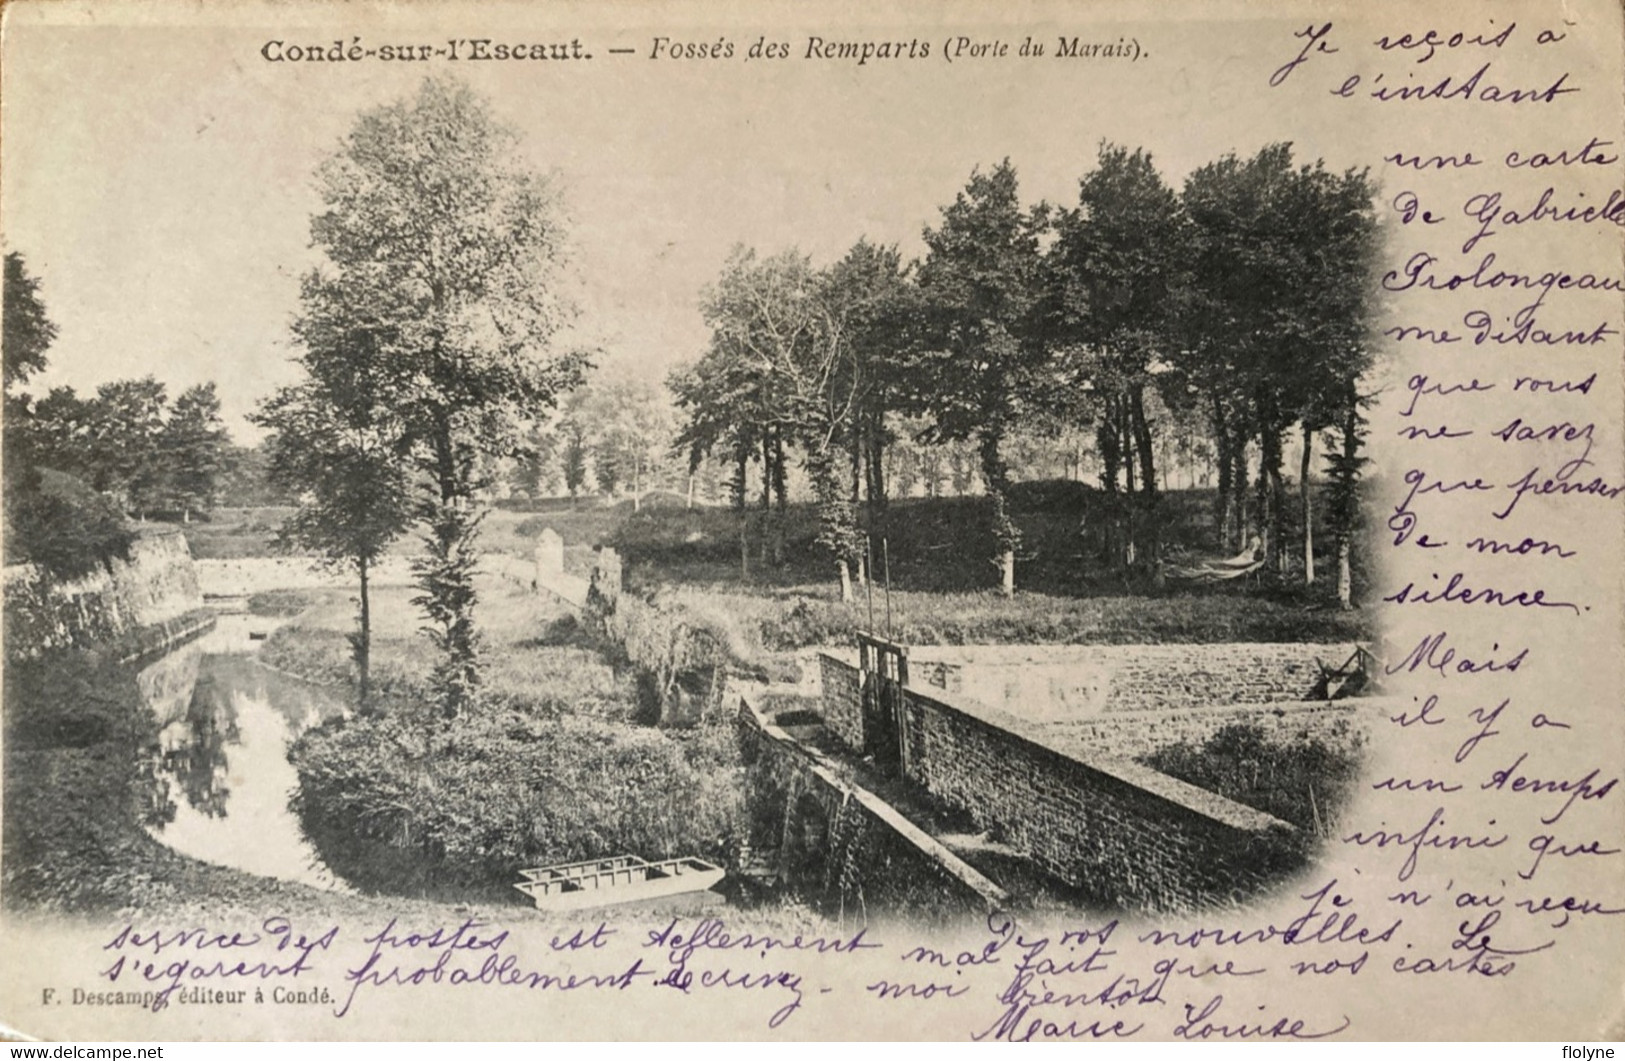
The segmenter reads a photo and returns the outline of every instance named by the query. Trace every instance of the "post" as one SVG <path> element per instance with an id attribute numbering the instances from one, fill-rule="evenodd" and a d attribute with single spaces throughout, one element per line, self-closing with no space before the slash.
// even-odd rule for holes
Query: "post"
<path id="1" fill-rule="evenodd" d="M 883 538 L 884 591 L 886 627 L 888 641 L 893 641 L 890 601 L 889 543 L 889 538 Z"/>
<path id="2" fill-rule="evenodd" d="M 865 534 L 865 552 L 866 568 L 869 574 L 866 584 L 866 592 L 868 604 L 868 628 L 871 633 L 874 629 L 873 617 L 873 597 L 872 558 L 872 541 L 869 536 Z"/>

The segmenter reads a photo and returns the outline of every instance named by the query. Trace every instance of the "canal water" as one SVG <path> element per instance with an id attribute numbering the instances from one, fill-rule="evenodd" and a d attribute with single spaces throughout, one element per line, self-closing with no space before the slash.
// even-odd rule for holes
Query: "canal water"
<path id="1" fill-rule="evenodd" d="M 143 698 L 161 726 L 155 779 L 168 792 L 169 820 L 147 827 L 156 839 L 177 851 L 200 860 L 264 876 L 340 891 L 350 889 L 321 862 L 288 804 L 299 783 L 287 754 L 290 743 L 306 730 L 346 710 L 343 701 L 330 690 L 274 671 L 256 660 L 257 646 L 277 621 L 248 615 L 224 614 L 212 632 L 173 651 L 142 669 L 137 679 Z"/>

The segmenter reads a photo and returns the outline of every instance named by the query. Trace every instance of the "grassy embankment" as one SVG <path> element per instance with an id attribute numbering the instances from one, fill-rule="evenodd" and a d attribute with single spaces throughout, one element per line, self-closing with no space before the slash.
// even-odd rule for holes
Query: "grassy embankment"
<path id="1" fill-rule="evenodd" d="M 374 599 L 373 676 L 377 693 L 368 713 L 320 726 L 297 741 L 291 755 L 302 782 L 295 808 L 324 862 L 364 890 L 445 898 L 520 899 L 510 887 L 518 867 L 631 853 L 650 858 L 697 854 L 722 859 L 739 835 L 740 784 L 731 726 L 715 716 L 680 730 L 634 724 L 639 705 L 634 676 L 611 666 L 570 617 L 528 591 L 486 582 L 478 613 L 485 642 L 485 686 L 480 706 L 453 719 L 438 718 L 427 705 L 426 680 L 433 659 L 406 590 L 383 590 Z M 321 680 L 348 681 L 353 605 L 343 599 L 320 602 L 274 633 L 262 651 L 267 664 Z"/>
<path id="2" fill-rule="evenodd" d="M 885 522 L 891 574 L 890 629 L 898 639 L 915 644 L 1344 641 L 1369 637 L 1365 611 L 1340 612 L 1328 598 L 1333 572 L 1323 556 L 1314 588 L 1247 581 L 1209 585 L 1131 583 L 1099 563 L 1085 541 L 1088 528 L 1101 522 L 1101 495 L 1074 483 L 1032 483 L 1013 491 L 1013 514 L 1023 534 L 1014 599 L 993 593 L 997 575 L 988 558 L 985 507 L 979 498 L 908 499 L 892 502 Z M 566 561 L 584 570 L 593 545 L 613 544 L 624 556 L 628 589 L 680 602 L 728 628 L 731 643 L 768 654 L 819 644 L 846 643 L 855 628 L 887 629 L 887 595 L 880 583 L 851 603 L 839 602 L 832 563 L 814 543 L 817 516 L 809 505 L 792 505 L 784 514 L 748 512 L 752 550 L 749 577 L 740 574 L 738 513 L 717 508 L 646 507 L 637 513 L 625 502 L 611 507 L 587 507 L 537 514 L 494 512 L 486 523 L 486 547 L 518 556 L 527 556 L 542 528 L 551 526 L 566 540 Z M 1168 492 L 1167 550 L 1172 557 L 1211 553 L 1211 491 Z M 762 558 L 758 542 L 775 533 L 782 543 L 777 564 Z M 1330 542 L 1328 529 L 1319 527 L 1316 541 Z"/>
<path id="3" fill-rule="evenodd" d="M 1142 643 L 1248 641 L 1343 641 L 1370 636 L 1366 611 L 1339 612 L 1330 601 L 1329 528 L 1315 527 L 1321 548 L 1316 587 L 1248 581 L 1207 585 L 1133 583 L 1097 562 L 1085 538 L 1102 520 L 1100 494 L 1075 483 L 1029 483 L 1013 490 L 1013 513 L 1024 538 L 1017 565 L 1017 595 L 1008 601 L 992 592 L 997 575 L 987 556 L 984 505 L 979 498 L 902 499 L 890 504 L 884 534 L 890 555 L 890 630 L 901 640 L 921 644 L 996 643 Z M 833 565 L 814 543 L 817 516 L 809 504 L 791 505 L 785 513 L 748 512 L 752 556 L 748 578 L 740 574 L 738 513 L 713 506 L 685 510 L 676 495 L 662 495 L 636 513 L 628 500 L 608 506 L 595 499 L 538 501 L 539 511 L 492 510 L 482 524 L 481 548 L 528 561 L 543 527 L 553 527 L 564 538 L 566 570 L 585 575 L 596 545 L 613 545 L 624 555 L 628 590 L 681 604 L 723 631 L 735 654 L 770 667 L 773 654 L 813 645 L 847 642 L 853 629 L 887 626 L 886 595 L 880 582 L 847 605 L 837 599 Z M 280 509 L 222 511 L 213 523 L 187 529 L 197 556 L 269 555 Z M 1212 553 L 1212 491 L 1167 491 L 1166 548 L 1171 558 Z M 771 534 L 780 540 L 779 561 L 763 560 L 760 545 Z M 417 547 L 410 535 L 393 548 L 404 555 Z"/>

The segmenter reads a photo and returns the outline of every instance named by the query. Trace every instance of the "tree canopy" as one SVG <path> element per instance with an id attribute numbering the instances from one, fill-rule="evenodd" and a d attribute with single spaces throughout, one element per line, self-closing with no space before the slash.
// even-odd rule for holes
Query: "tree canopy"
<path id="1" fill-rule="evenodd" d="M 427 554 L 416 565 L 428 635 L 442 651 L 433 681 L 442 710 L 452 715 L 473 700 L 479 681 L 473 581 L 478 493 L 494 476 L 495 460 L 522 451 L 528 426 L 581 378 L 585 357 L 551 350 L 552 340 L 572 314 L 565 283 L 568 254 L 562 210 L 554 183 L 526 162 L 515 134 L 494 117 L 486 100 L 458 81 L 431 76 L 414 96 L 362 112 L 340 147 L 317 171 L 322 206 L 311 222 L 312 242 L 326 260 L 305 278 L 294 333 L 304 349 L 302 360 L 319 398 L 388 410 L 397 437 L 388 444 L 416 469 L 416 515 L 426 531 Z"/>
<path id="2" fill-rule="evenodd" d="M 1313 579 L 1309 484 L 1316 435 L 1333 430 L 1331 471 L 1340 556 L 1346 559 L 1349 495 L 1359 467 L 1361 381 L 1370 364 L 1377 226 L 1369 177 L 1294 162 L 1290 144 L 1272 144 L 1248 159 L 1229 155 L 1192 173 L 1180 190 L 1168 185 L 1146 151 L 1105 143 L 1079 181 L 1075 208 L 1023 204 L 1011 162 L 976 171 L 923 235 L 926 253 L 916 264 L 861 239 L 844 258 L 821 270 L 794 248 L 766 256 L 737 247 L 701 303 L 713 337 L 704 355 L 669 380 L 685 421 L 679 438 L 694 467 L 715 452 L 733 461 L 734 504 L 744 509 L 749 467 L 760 464 L 763 506 L 781 488 L 786 451 L 800 450 L 821 516 L 820 542 L 844 565 L 885 507 L 888 468 L 933 493 L 946 475 L 961 491 L 972 474 L 965 450 L 973 445 L 1003 591 L 1012 592 L 1019 535 L 1007 501 L 1012 455 L 1027 468 L 1042 460 L 1038 438 L 1064 449 L 1075 475 L 1086 457 L 1098 463 L 1107 520 L 1090 535 L 1106 565 L 1161 577 L 1161 492 L 1169 461 L 1218 464 L 1215 546 L 1226 549 L 1255 540 L 1275 571 L 1289 566 L 1284 544 L 1293 515 L 1302 527 L 1305 579 Z M 1287 431 L 1302 428 L 1299 510 L 1285 504 L 1282 468 Z M 836 473 L 836 453 L 851 457 L 851 479 Z"/>

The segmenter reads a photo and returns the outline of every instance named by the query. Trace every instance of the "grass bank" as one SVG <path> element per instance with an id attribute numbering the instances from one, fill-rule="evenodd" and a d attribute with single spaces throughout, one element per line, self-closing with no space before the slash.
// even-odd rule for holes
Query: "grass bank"
<path id="1" fill-rule="evenodd" d="M 683 729 L 637 725 L 639 698 L 636 677 L 611 666 L 564 613 L 527 591 L 493 582 L 484 585 L 479 613 L 486 664 L 481 704 L 451 720 L 437 717 L 425 692 L 433 651 L 417 630 L 409 591 L 383 591 L 374 601 L 373 677 L 377 694 L 370 712 L 332 721 L 302 735 L 290 753 L 301 782 L 294 806 L 317 851 L 334 871 L 364 891 L 445 899 L 518 900 L 511 886 L 519 867 L 625 854 L 656 858 L 695 854 L 725 860 L 740 834 L 741 770 L 731 724 L 721 717 L 702 717 Z M 350 603 L 318 604 L 275 632 L 262 650 L 266 663 L 321 681 L 349 680 Z"/>

